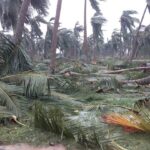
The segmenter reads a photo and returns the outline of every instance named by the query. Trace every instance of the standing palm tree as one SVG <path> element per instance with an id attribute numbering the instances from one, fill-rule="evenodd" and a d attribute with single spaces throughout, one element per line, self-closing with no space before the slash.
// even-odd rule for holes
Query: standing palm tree
<path id="1" fill-rule="evenodd" d="M 52 22 L 50 21 L 53 21 L 54 18 L 50 19 L 50 20 L 47 25 L 47 29 L 45 37 L 44 50 L 44 58 L 46 58 L 46 59 L 50 58 L 51 54 L 51 51 L 49 51 L 50 48 L 52 43 L 53 31 L 54 26 Z"/>
<path id="2" fill-rule="evenodd" d="M 87 57 L 86 60 L 88 57 L 88 48 L 89 50 L 88 46 L 87 33 L 87 19 L 86 21 L 87 15 L 87 0 L 85 0 L 84 3 L 84 36 L 83 47 L 83 51 L 86 57 Z M 92 7 L 96 12 L 100 12 L 98 0 L 89 0 Z"/>
<path id="3" fill-rule="evenodd" d="M 123 36 L 124 48 L 124 53 L 127 49 L 128 53 L 130 49 L 131 51 L 131 45 L 133 38 L 133 33 L 136 21 L 138 24 L 139 20 L 135 17 L 133 17 L 130 15 L 137 14 L 137 12 L 132 10 L 126 10 L 128 11 L 123 11 L 123 13 L 120 19 L 121 27 L 121 32 Z"/>
<path id="4" fill-rule="evenodd" d="M 58 37 L 59 41 L 60 42 L 58 42 L 60 49 L 63 53 L 64 57 L 68 57 L 73 59 L 78 58 L 76 57 L 80 55 L 77 53 L 80 53 L 80 43 L 78 39 L 73 31 L 65 28 L 64 28 L 60 30 L 59 31 Z"/>
<path id="5" fill-rule="evenodd" d="M 99 51 L 101 43 L 102 45 L 103 43 L 103 38 L 104 40 L 103 36 L 102 27 L 103 23 L 107 20 L 102 16 L 101 12 L 96 12 L 92 18 L 91 21 L 92 26 L 93 30 L 93 34 L 94 46 L 95 44 L 93 52 L 94 57 L 93 60 L 95 63 L 96 61 L 97 52 Z"/>
<path id="6" fill-rule="evenodd" d="M 87 40 L 88 42 L 87 37 L 87 0 L 85 0 L 84 5 L 84 35 L 83 48 L 83 54 L 87 57 L 86 60 L 88 57 L 88 44 Z"/>
<path id="7" fill-rule="evenodd" d="M 122 49 L 122 38 L 121 33 L 117 30 L 115 29 L 112 34 L 111 39 L 112 45 L 112 49 L 114 53 L 115 54 L 119 54 L 119 55 L 121 59 Z"/>
<path id="8" fill-rule="evenodd" d="M 50 68 L 52 73 L 55 73 L 56 61 L 56 55 L 57 41 L 57 33 L 59 25 L 59 20 L 61 11 L 62 1 L 63 0 L 58 0 L 57 3 L 56 13 L 54 25 L 53 32 L 52 42 L 51 49 L 51 61 Z"/>

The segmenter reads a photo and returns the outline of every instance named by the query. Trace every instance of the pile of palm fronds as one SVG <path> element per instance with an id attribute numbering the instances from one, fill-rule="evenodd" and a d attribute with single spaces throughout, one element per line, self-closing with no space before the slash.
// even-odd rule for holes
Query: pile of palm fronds
<path id="1" fill-rule="evenodd" d="M 98 89 L 97 92 L 102 91 L 102 92 L 114 90 L 112 91 L 119 91 L 117 90 L 121 88 L 121 84 L 120 83 L 116 78 L 112 77 L 105 77 L 100 79 L 99 79 L 97 83 L 96 84 L 96 88 Z"/>
<path id="2" fill-rule="evenodd" d="M 47 110 L 48 108 L 47 109 L 41 104 L 36 103 L 35 106 L 35 114 L 34 119 L 35 127 L 41 128 L 45 130 L 54 132 L 55 133 L 63 136 L 63 135 L 67 137 L 73 137 L 72 133 L 67 129 L 65 125 L 64 118 L 65 117 L 63 112 L 62 111 L 59 107 L 49 107 L 49 110 Z"/>
<path id="3" fill-rule="evenodd" d="M 109 137 L 109 139 L 107 135 L 108 131 L 107 130 L 103 130 L 107 127 L 102 123 L 101 123 L 98 117 L 98 112 L 86 112 L 82 111 L 75 114 L 74 115 L 66 109 L 62 109 L 62 105 L 61 107 L 54 105 L 43 105 L 40 103 L 36 103 L 34 113 L 35 111 L 34 121 L 35 127 L 52 132 L 56 133 L 56 134 L 60 135 L 61 139 L 64 138 L 71 138 L 75 140 L 77 142 L 87 147 L 98 148 L 102 148 L 106 143 L 111 142 L 112 138 L 113 139 L 117 137 Z M 75 110 L 75 106 L 73 106 L 74 108 Z M 71 104 L 70 107 L 72 107 Z"/>

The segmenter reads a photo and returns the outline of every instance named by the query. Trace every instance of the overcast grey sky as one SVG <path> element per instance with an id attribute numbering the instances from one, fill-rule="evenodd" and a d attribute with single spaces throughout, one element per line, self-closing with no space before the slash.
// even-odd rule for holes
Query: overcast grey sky
<path id="1" fill-rule="evenodd" d="M 138 15 L 135 15 L 140 19 L 141 17 L 143 12 L 146 5 L 146 0 L 107 0 L 104 2 L 100 2 L 100 7 L 102 11 L 104 17 L 107 19 L 107 23 L 105 23 L 104 27 L 103 27 L 105 39 L 110 38 L 111 32 L 112 34 L 113 29 L 117 28 L 120 29 L 119 19 L 121 15 L 123 10 L 128 10 L 130 9 L 138 11 Z M 84 4 L 84 0 L 63 0 L 62 5 L 62 9 L 60 21 L 62 23 L 62 27 L 73 28 L 76 22 L 79 21 L 80 24 L 83 25 L 83 14 Z M 90 19 L 92 16 L 94 12 L 91 7 L 88 1 L 87 15 L 88 25 L 88 34 L 91 34 L 92 32 L 90 21 Z M 50 5 L 50 11 L 49 9 L 50 17 L 56 16 L 55 15 L 55 13 L 57 0 L 53 1 L 52 1 Z M 146 25 L 150 24 L 150 14 L 147 12 L 146 16 L 144 20 L 144 24 Z"/>

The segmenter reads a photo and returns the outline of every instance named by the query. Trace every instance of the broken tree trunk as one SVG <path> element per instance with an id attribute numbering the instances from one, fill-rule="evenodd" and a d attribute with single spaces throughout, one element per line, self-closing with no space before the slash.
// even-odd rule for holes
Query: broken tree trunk
<path id="1" fill-rule="evenodd" d="M 132 68 L 124 69 L 113 71 L 106 72 L 106 74 L 118 74 L 128 71 L 139 71 L 146 70 L 150 70 L 150 66 L 146 66 L 148 67 L 138 67 Z"/>

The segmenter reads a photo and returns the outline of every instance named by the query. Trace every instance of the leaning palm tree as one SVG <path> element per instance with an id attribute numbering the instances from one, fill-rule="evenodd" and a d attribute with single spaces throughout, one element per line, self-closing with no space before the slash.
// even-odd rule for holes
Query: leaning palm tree
<path id="1" fill-rule="evenodd" d="M 147 3 L 142 16 L 139 26 L 137 29 L 135 37 L 133 43 L 132 53 L 131 54 L 130 61 L 132 61 L 132 60 L 135 56 L 136 54 L 137 56 L 138 45 L 139 47 L 137 40 L 140 33 L 140 29 L 142 25 L 142 23 L 144 19 L 147 9 L 148 9 L 150 13 L 150 0 L 147 0 Z"/>
<path id="2" fill-rule="evenodd" d="M 17 23 L 16 30 L 14 35 L 14 39 L 15 43 L 18 43 L 21 38 L 22 34 L 25 21 L 27 12 L 30 5 L 30 3 L 33 7 L 34 8 L 36 9 L 39 14 L 43 14 L 45 15 L 47 14 L 47 10 L 48 2 L 47 0 L 24 0 L 21 6 L 21 7 L 18 20 Z"/>
<path id="3" fill-rule="evenodd" d="M 13 0 L 16 1 L 16 5 L 14 6 L 18 7 L 15 9 L 19 8 L 17 12 L 16 11 L 12 17 L 12 15 L 13 11 L 11 11 L 12 7 L 10 7 L 11 5 L 8 3 L 12 3 L 12 2 L 12 0 L 2 0 L 4 1 L 0 3 L 0 8 L 1 21 L 4 20 L 11 20 L 11 18 L 16 18 L 15 22 L 16 20 L 17 22 L 13 24 L 12 24 L 12 20 L 8 26 L 13 26 L 14 24 L 17 25 L 12 28 L 14 28 L 14 32 L 13 43 L 10 43 L 13 45 L 11 49 L 11 51 L 14 51 L 11 54 L 11 64 L 13 64 L 11 70 L 7 72 L 11 73 L 15 73 L 21 70 L 24 70 L 24 68 L 32 68 L 30 67 L 25 67 L 21 62 L 20 55 L 21 55 L 25 58 L 25 51 L 20 51 L 20 48 L 19 50 L 18 45 L 20 45 L 22 37 L 22 35 L 24 28 L 24 23 L 27 21 L 29 8 L 32 6 L 34 8 L 35 8 L 38 13 L 38 14 L 42 14 L 46 15 L 47 14 L 48 0 L 22 0 L 24 1 L 17 0 Z M 25 60 L 24 64 L 29 64 L 27 61 L 27 59 L 24 59 Z M 5 7 L 7 8 L 5 9 L 4 9 Z M 19 14 L 18 12 L 19 10 Z"/>
<path id="4" fill-rule="evenodd" d="M 24 24 L 29 22 L 28 18 L 29 19 L 31 12 L 30 12 L 32 9 L 33 7 L 41 16 L 41 14 L 46 15 L 47 13 L 48 4 L 48 0 L 13 0 L 1 0 L 0 3 L 0 21 L 4 30 L 10 29 L 12 28 L 14 32 L 15 36 L 15 40 L 13 41 L 18 41 L 19 38 L 20 40 L 22 35 Z M 30 5 L 31 3 L 31 7 Z"/>

